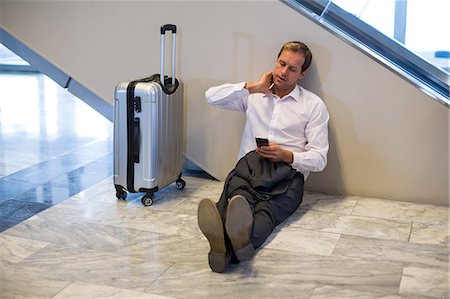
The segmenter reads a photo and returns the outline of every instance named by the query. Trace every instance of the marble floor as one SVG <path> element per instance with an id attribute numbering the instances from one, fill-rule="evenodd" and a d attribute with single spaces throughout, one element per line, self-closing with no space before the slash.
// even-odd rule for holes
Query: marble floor
<path id="1" fill-rule="evenodd" d="M 46 205 L 43 209 L 5 229 L 0 234 L 0 298 L 233 298 L 449 298 L 449 211 L 447 207 L 351 196 L 333 196 L 317 193 L 306 192 L 302 206 L 286 222 L 279 226 L 251 261 L 233 265 L 223 274 L 213 273 L 207 264 L 208 243 L 198 228 L 196 212 L 199 201 L 206 197 L 217 199 L 222 191 L 222 183 L 193 172 L 185 174 L 186 188 L 180 191 L 171 185 L 155 194 L 154 203 L 149 207 L 143 207 L 138 194 L 130 194 L 126 201 L 116 200 L 111 173 L 104 170 L 111 168 L 110 143 L 101 154 L 96 146 L 111 137 L 91 137 L 85 145 L 73 144 L 71 136 L 62 136 L 59 146 L 67 148 L 53 155 L 41 149 L 46 147 L 44 140 L 42 146 L 19 146 L 21 139 L 13 146 L 5 143 L 3 126 L 1 133 L 1 149 L 2 177 L 9 181 L 1 184 L 0 208 L 12 201 L 32 202 Z M 79 187 L 70 192 L 61 182 L 69 175 L 59 173 L 52 177 L 53 171 L 70 173 L 70 168 L 86 167 L 76 173 L 86 173 L 98 179 L 77 179 Z M 45 163 L 74 153 L 78 145 L 87 157 L 69 167 L 71 159 L 61 158 L 58 164 L 63 169 Z M 43 186 L 48 181 L 62 190 L 53 192 L 58 199 L 54 202 L 49 199 L 53 196 L 29 195 L 46 193 Z M 29 152 L 16 161 L 11 156 L 22 151 Z M 36 175 L 42 167 L 42 177 L 50 175 L 49 179 L 37 180 Z M 29 176 L 26 169 L 44 162 Z M 16 187 L 11 192 L 7 191 L 12 184 Z M 48 122 L 44 116 L 38 123 Z M 2 123 L 4 110 L 2 103 Z"/>
<path id="2" fill-rule="evenodd" d="M 112 175 L 112 124 L 83 102 L 66 91 L 45 75 L 33 73 L 0 72 L 0 232 L 72 196 Z"/>

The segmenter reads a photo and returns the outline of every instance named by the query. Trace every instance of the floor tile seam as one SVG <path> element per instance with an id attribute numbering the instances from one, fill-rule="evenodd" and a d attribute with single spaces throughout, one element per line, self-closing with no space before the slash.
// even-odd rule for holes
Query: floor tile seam
<path id="1" fill-rule="evenodd" d="M 317 212 L 325 214 L 331 214 L 342 217 L 349 217 L 353 219 L 357 219 L 355 218 L 362 219 L 366 219 L 381 220 L 394 223 L 403 224 L 408 224 L 412 222 L 413 221 L 404 220 L 400 220 L 385 218 L 375 217 L 371 216 L 357 215 L 341 213 L 326 211 L 315 210 L 310 208 L 311 209 L 303 209 L 303 211 L 307 211 L 305 212 L 312 211 Z M 302 217 L 303 219 L 303 217 L 308 214 L 306 212 Z M 291 226 L 294 223 L 290 223 Z"/>
<path id="2" fill-rule="evenodd" d="M 290 227 L 294 227 L 306 230 L 313 231 L 319 233 L 339 234 L 343 235 L 343 234 L 356 237 L 369 237 L 369 236 L 362 234 L 354 233 L 356 234 L 348 234 L 350 233 L 343 231 L 345 230 L 334 230 L 329 228 L 319 229 L 319 230 L 308 227 L 308 225 L 302 224 L 289 224 Z M 378 240 L 395 241 L 407 241 L 400 238 L 396 238 L 376 237 L 372 237 Z"/>
<path id="3" fill-rule="evenodd" d="M 52 176 L 51 180 L 49 180 L 41 184 L 36 184 L 35 186 L 45 185 L 46 184 L 56 180 L 68 174 L 72 173 L 76 171 L 79 171 L 84 168 L 91 166 L 100 160 L 102 160 L 106 158 L 111 155 L 112 155 L 112 152 L 109 153 L 104 155 L 103 155 L 97 159 L 94 160 L 86 163 L 74 169 L 60 173 L 59 172 L 57 176 Z M 106 178 L 112 175 L 108 175 L 103 178 Z M 29 188 L 32 189 L 34 188 Z"/>
<path id="4" fill-rule="evenodd" d="M 91 165 L 98 161 L 103 159 L 108 156 L 113 154 L 113 152 L 110 152 L 104 155 L 103 155 L 98 158 L 91 161 L 81 163 L 74 168 L 68 169 L 61 171 L 52 172 L 52 174 L 50 180 L 36 184 L 31 184 L 33 186 L 31 189 L 35 188 L 37 186 L 43 185 L 50 182 L 52 180 L 56 179 L 73 172 L 78 171 L 83 168 Z M 10 178 L 10 176 L 18 176 L 18 172 L 11 174 L 11 175 L 0 178 L 0 181 L 6 181 L 4 182 L 11 181 L 17 183 L 26 183 L 30 184 L 30 183 L 29 182 L 19 178 L 15 179 L 16 178 Z M 28 170 L 30 168 L 27 168 L 27 170 L 33 173 L 42 173 L 42 171 L 38 169 L 34 170 Z M 21 177 L 25 176 L 26 175 L 22 175 Z M 42 162 L 43 163 L 47 161 Z"/>
<path id="5" fill-rule="evenodd" d="M 318 298 L 314 294 L 315 291 L 321 288 L 326 287 L 336 288 L 339 289 L 352 291 L 356 293 L 362 293 L 372 296 L 368 298 L 384 298 L 388 296 L 400 296 L 398 291 L 391 292 L 387 293 L 379 290 L 361 290 L 350 285 L 342 285 L 322 284 L 318 284 L 318 285 L 314 287 L 312 294 L 309 298 L 311 299 Z M 355 297 L 357 298 L 363 298 L 361 297 Z M 319 298 L 325 298 L 323 297 L 318 297 Z M 329 297 L 332 298 L 336 298 L 334 297 Z M 342 299 L 344 298 L 339 298 Z"/>
<path id="6" fill-rule="evenodd" d="M 405 200 L 397 200 L 386 198 L 359 197 L 358 201 L 363 209 L 368 208 L 363 204 L 369 202 L 373 204 L 378 202 L 400 211 L 412 211 L 418 214 L 422 214 L 428 211 L 441 211 L 450 207 L 444 204 L 437 204 L 431 203 L 417 202 Z"/>
<path id="7" fill-rule="evenodd" d="M 16 194 L 10 198 L 8 199 L 13 199 L 24 193 L 28 192 L 31 190 L 35 189 L 36 187 L 43 186 L 53 181 L 49 181 L 51 180 L 42 183 L 32 184 L 21 181 L 11 180 L 8 179 L 7 181 L 11 182 L 12 181 L 16 183 L 23 184 L 23 183 L 28 184 L 30 185 L 26 187 L 29 189 L 26 189 L 22 192 Z M 62 189 L 66 188 L 64 186 L 52 185 L 52 188 Z M 65 174 L 63 174 L 56 177 L 56 178 L 60 177 Z"/>
<path id="8" fill-rule="evenodd" d="M 36 184 L 30 184 L 30 187 L 24 191 L 16 194 L 13 196 L 9 198 L 9 200 L 13 200 L 20 201 L 16 198 L 26 193 L 40 186 L 44 186 L 48 184 L 49 184 L 54 188 L 60 189 L 62 190 L 66 190 L 68 186 L 62 183 L 57 183 L 58 179 L 63 178 L 69 173 L 80 170 L 82 168 L 86 167 L 86 165 L 85 165 L 73 170 L 70 172 L 63 173 L 51 178 L 51 180 L 46 181 L 42 183 Z M 76 193 L 71 195 L 62 201 L 63 201 L 87 189 L 83 189 L 81 190 L 80 190 Z M 110 176 L 111 175 L 107 175 L 102 178 L 104 179 Z M 22 183 L 21 181 L 15 181 L 13 182 Z M 2 203 L 4 202 L 3 200 Z"/>
<path id="9" fill-rule="evenodd" d="M 386 217 L 381 216 L 369 215 L 358 214 L 352 213 L 351 216 L 364 217 L 376 219 L 388 220 L 400 222 L 413 222 L 428 225 L 446 225 L 446 223 L 442 221 L 424 221 L 420 219 L 419 220 L 413 219 L 411 219 L 415 217 L 405 218 L 395 218 L 386 216 Z"/>
<path id="10" fill-rule="evenodd" d="M 11 234 L 6 231 L 6 233 L 2 233 L 3 235 L 10 236 L 15 238 L 19 238 L 30 241 L 31 242 L 36 242 L 45 243 L 45 246 L 39 248 L 29 255 L 18 262 L 13 264 L 20 266 L 23 264 L 21 263 L 27 263 L 29 259 L 33 260 L 33 257 L 37 254 L 46 251 L 48 247 L 55 246 L 61 246 L 61 244 L 56 243 L 35 238 L 23 236 L 16 236 L 12 234 Z"/>
<path id="11" fill-rule="evenodd" d="M 360 201 L 360 199 L 357 199 L 354 205 L 350 214 L 350 215 L 354 215 L 355 210 Z"/>
<path id="12" fill-rule="evenodd" d="M 357 201 L 353 207 L 351 213 L 347 215 L 366 217 L 383 219 L 388 220 L 410 221 L 414 220 L 409 218 L 394 218 L 390 216 L 382 216 L 366 215 L 359 213 L 357 213 L 356 209 L 361 200 L 369 199 L 370 200 L 379 200 L 392 202 L 393 207 L 400 202 L 396 201 L 392 201 L 388 199 L 374 198 L 370 198 L 358 197 Z M 444 206 L 440 205 L 426 204 L 403 201 L 399 203 L 403 203 L 408 204 L 412 208 L 417 209 L 421 207 L 425 209 L 441 208 Z M 330 212 L 315 208 L 314 206 L 320 199 L 310 203 L 310 208 L 306 208 L 301 206 L 298 208 L 303 209 L 308 209 L 325 212 Z M 420 223 L 429 224 L 442 223 L 442 221 L 437 222 L 433 221 L 429 222 L 421 220 L 415 220 Z M 331 213 L 346 214 L 348 213 L 341 213 L 333 211 Z M 449 217 L 450 215 L 450 209 L 449 211 Z"/>
<path id="13" fill-rule="evenodd" d="M 168 267 L 160 274 L 156 277 L 153 280 L 144 290 L 145 293 L 154 294 L 156 294 L 152 292 L 148 289 L 151 289 L 154 284 L 162 277 L 173 267 L 175 266 L 176 262 L 170 262 Z M 161 295 L 159 294 L 155 293 L 157 294 L 155 295 Z"/>
<path id="14" fill-rule="evenodd" d="M 57 158 L 63 158 L 68 156 L 72 154 L 77 154 L 77 152 L 79 152 L 84 149 L 88 149 L 96 144 L 103 143 L 101 142 L 111 143 L 111 150 L 108 150 L 108 153 L 112 153 L 113 149 L 112 145 L 113 141 L 113 140 L 108 137 L 109 138 L 98 138 L 87 143 L 76 147 L 72 149 L 60 154 L 54 157 Z"/>
<path id="15" fill-rule="evenodd" d="M 57 204 L 62 202 L 87 189 L 89 188 L 89 187 L 85 189 L 79 190 L 75 193 L 51 205 L 46 204 L 44 203 L 36 202 L 25 200 L 15 199 L 26 193 L 40 186 L 41 186 L 51 182 L 49 181 L 42 184 L 31 185 L 33 186 L 23 192 L 19 193 L 12 197 L 0 203 L 0 207 L 5 202 L 10 200 L 16 202 L 24 202 L 36 204 L 42 204 L 47 206 L 42 210 L 39 213 L 44 211 L 52 207 Z M 31 216 L 25 219 L 10 218 L 10 217 L 6 218 L 2 217 L 2 219 L 4 219 L 8 221 L 13 221 L 18 223 L 16 224 L 19 224 L 34 215 L 31 215 Z M 52 188 L 57 188 L 63 190 L 67 189 L 62 185 L 55 184 L 57 185 Z M 90 187 L 94 186 L 95 184 L 94 182 Z"/>
<path id="16" fill-rule="evenodd" d="M 254 258 L 258 258 L 258 253 L 265 251 L 272 251 L 284 254 L 284 255 L 303 256 L 303 257 L 308 256 L 319 258 L 328 259 L 331 263 L 337 259 L 344 261 L 348 261 L 361 262 L 365 263 L 367 262 L 374 263 L 378 263 L 382 262 L 391 265 L 395 266 L 397 268 L 404 267 L 404 262 L 397 262 L 374 260 L 369 260 L 365 258 L 361 257 L 351 257 L 340 255 L 322 255 L 316 254 L 309 252 L 302 252 L 285 250 L 278 248 L 269 248 L 263 247 L 257 251 Z"/>
<path id="17" fill-rule="evenodd" d="M 131 242 L 132 242 L 140 237 L 141 235 L 148 234 L 148 232 L 142 231 L 136 229 L 132 229 L 138 231 L 134 237 L 130 238 L 127 239 L 122 245 L 122 247 L 130 246 Z M 121 251 L 121 247 L 117 247 L 117 249 L 113 252 L 117 253 L 120 249 Z"/>
<path id="18" fill-rule="evenodd" d="M 407 223 L 411 223 L 412 221 L 413 220 L 404 219 L 400 219 L 396 218 L 379 216 L 375 215 L 364 215 L 360 213 L 355 213 L 355 211 L 353 211 L 351 215 L 352 216 L 356 217 L 360 217 L 374 219 L 386 220 L 390 221 Z"/>
<path id="19" fill-rule="evenodd" d="M 408 224 L 412 223 L 412 220 L 404 219 L 398 219 L 388 218 L 376 216 L 370 216 L 354 214 L 349 215 L 348 216 L 361 218 L 365 218 L 370 219 L 387 221 L 402 224 Z"/>
<path id="20" fill-rule="evenodd" d="M 24 221 L 34 216 L 35 215 L 40 213 L 48 209 L 50 207 L 47 207 L 37 213 L 33 213 L 35 214 L 29 216 L 24 219 L 22 216 L 22 218 L 10 217 L 6 218 L 6 220 L 13 221 L 13 222 L 17 222 L 17 224 L 19 224 Z M 4 217 L 3 219 L 5 219 Z"/>
<path id="21" fill-rule="evenodd" d="M 60 175 L 59 177 L 64 176 L 62 175 L 72 174 L 77 172 L 81 172 L 81 170 L 91 167 L 97 166 L 98 167 L 96 164 L 101 162 L 102 160 L 107 159 L 109 164 L 109 162 L 112 162 L 108 165 L 106 165 L 108 170 L 112 171 L 111 172 L 107 177 L 113 175 L 112 170 L 113 168 L 112 159 L 108 159 L 114 154 L 111 152 L 107 154 L 85 164 L 79 167 L 68 172 L 66 172 Z M 92 173 L 86 173 L 86 175 L 90 174 Z"/>
<path id="22" fill-rule="evenodd" d="M 6 175 L 0 175 L 0 180 L 9 176 L 11 176 L 16 173 L 20 172 L 27 169 L 27 168 L 31 166 L 26 165 L 22 167 L 19 167 L 10 172 L 5 174 Z M 46 161 L 48 159 L 44 159 L 37 161 L 33 161 L 34 164 L 31 165 L 35 165 Z M 11 167 L 9 163 L 7 163 L 10 167 Z"/>
<path id="23" fill-rule="evenodd" d="M 416 220 L 412 220 L 412 223 L 415 224 L 425 225 L 436 226 L 446 226 L 450 231 L 450 221 L 449 223 L 448 219 L 443 221 L 422 221 L 422 219 L 418 219 Z"/>
<path id="24" fill-rule="evenodd" d="M 17 206 L 21 204 L 33 204 L 36 206 L 47 206 L 47 208 L 53 206 L 45 203 L 29 201 L 25 200 L 16 199 L 16 195 L 15 197 L 12 197 L 0 203 L 0 207 L 5 204 L 10 203 L 15 206 Z M 26 189 L 25 193 L 32 189 L 34 188 L 27 190 Z M 21 194 L 23 194 L 22 192 Z"/>
<path id="25" fill-rule="evenodd" d="M 112 288 L 116 290 L 120 290 L 126 292 L 140 293 L 142 295 L 150 295 L 162 296 L 157 294 L 153 293 L 146 292 L 144 287 L 144 290 L 140 290 L 133 288 L 127 288 L 120 286 L 114 285 L 113 283 L 111 284 L 104 283 L 98 282 L 93 282 L 89 280 L 78 277 L 78 278 L 71 282 L 65 289 L 73 284 L 83 284 L 99 286 L 103 287 Z M 54 299 L 57 295 L 54 296 L 49 299 Z M 107 297 L 110 298 L 116 298 L 113 294 L 113 297 Z M 130 297 L 130 298 L 134 298 L 135 297 Z M 58 294 L 61 293 L 60 291 Z"/>
<path id="26" fill-rule="evenodd" d="M 445 249 L 445 248 L 449 249 L 449 253 L 450 251 L 450 246 L 441 245 L 424 243 L 412 242 L 408 240 L 401 240 L 383 239 L 367 236 L 353 235 L 346 233 L 341 233 L 341 239 L 342 237 L 359 238 L 368 240 L 372 240 L 376 242 L 381 242 L 385 241 L 390 242 L 394 242 L 396 243 L 401 242 L 403 246 L 404 245 L 408 246 L 408 245 L 412 246 L 425 247 L 429 247 L 439 249 Z"/>
<path id="27" fill-rule="evenodd" d="M 259 250 L 273 250 L 278 252 L 283 253 L 287 255 L 292 254 L 296 255 L 297 254 L 305 254 L 316 257 L 330 258 L 334 256 L 331 254 L 324 254 L 316 253 L 309 251 L 296 251 L 292 249 L 292 250 L 287 249 L 278 247 L 276 248 L 272 247 L 268 247 L 265 246 Z"/>
<path id="28" fill-rule="evenodd" d="M 167 234 L 152 230 L 144 230 L 138 229 L 133 226 L 133 227 L 126 225 L 125 226 L 117 224 L 110 224 L 99 221 L 95 221 L 87 219 L 83 219 L 80 223 L 93 224 L 100 226 L 103 226 L 107 228 L 116 229 L 120 229 L 127 230 L 127 231 L 131 230 L 136 232 L 136 235 L 122 244 L 124 246 L 126 246 L 130 242 L 138 237 L 138 236 L 142 234 L 155 233 L 161 235 L 174 235 L 172 234 Z"/>
<path id="29" fill-rule="evenodd" d="M 413 222 L 412 220 L 410 226 L 409 230 L 408 239 L 408 243 L 412 242 L 411 241 L 411 237 L 413 232 Z"/>
<path id="30" fill-rule="evenodd" d="M 337 287 L 353 288 L 351 286 L 364 286 L 359 283 L 355 284 L 346 282 L 350 281 L 357 273 L 347 273 L 344 283 L 334 280 L 334 278 L 339 280 L 343 278 L 342 274 L 336 270 L 340 270 L 336 265 L 336 258 L 320 256 L 317 256 L 305 253 L 298 253 L 296 254 L 304 257 L 299 263 L 303 264 L 314 263 L 325 263 L 319 266 L 320 270 L 315 268 L 311 268 L 313 272 L 310 276 L 312 279 L 307 282 L 319 285 L 324 285 L 322 278 L 312 278 L 312 277 L 316 276 L 320 277 L 324 275 L 332 278 L 325 278 L 326 285 Z M 384 264 L 389 267 L 378 266 L 376 272 L 370 273 L 362 272 L 362 270 L 356 270 L 359 274 L 363 274 L 365 280 L 370 276 L 381 277 L 385 277 L 386 275 L 393 276 L 400 278 L 402 273 L 403 268 L 401 264 L 394 264 L 386 262 Z M 375 264 L 380 266 L 380 262 L 373 262 L 367 263 L 367 261 L 363 259 L 354 259 L 342 257 L 340 263 L 345 265 L 341 267 L 348 269 L 347 265 L 351 265 L 354 261 L 354 267 L 360 264 L 366 264 L 366 267 Z M 333 271 L 324 271 L 325 266 L 329 266 L 330 263 L 334 266 Z M 312 261 L 305 259 L 309 256 L 315 258 Z M 395 287 L 399 284 L 391 284 Z M 289 252 L 295 256 L 296 253 Z M 377 284 L 375 285 L 379 287 L 381 285 Z M 259 258 L 255 255 L 255 259 Z M 273 250 L 272 248 L 267 250 Z M 308 272 L 311 270 L 305 270 Z M 352 267 L 351 269 L 356 269 Z"/>
<path id="31" fill-rule="evenodd" d="M 403 278 L 408 277 L 407 273 L 406 275 L 405 272 L 406 268 L 408 268 L 406 265 L 403 269 L 400 282 L 399 283 L 399 293 L 398 291 L 399 296 L 403 296 L 405 295 L 409 297 L 410 296 L 417 296 L 423 299 L 441 299 L 442 297 L 429 296 L 425 296 L 424 294 L 416 292 L 410 291 L 404 291 L 402 292 L 400 288 L 403 280 Z M 447 288 L 449 284 L 449 281 L 447 278 Z M 416 268 L 420 268 L 424 269 L 421 267 L 414 267 Z M 448 273 L 448 272 L 449 271 L 445 272 Z"/>
<path id="32" fill-rule="evenodd" d="M 330 257 L 340 259 L 345 258 L 349 260 L 358 261 L 362 261 L 376 264 L 380 263 L 384 263 L 395 266 L 405 268 L 410 267 L 442 271 L 447 273 L 449 270 L 449 266 L 442 266 L 426 264 L 422 262 L 416 261 L 400 261 L 392 258 L 381 258 L 383 257 L 375 258 L 376 257 L 370 258 L 365 257 L 349 256 L 334 254 Z"/>
<path id="33" fill-rule="evenodd" d="M 435 211 L 440 212 L 445 209 L 449 209 L 449 205 L 435 204 L 409 201 L 401 200 L 403 201 L 397 200 L 393 200 L 386 198 L 362 198 L 358 199 L 358 204 L 360 204 L 359 208 L 366 209 L 370 208 L 370 206 L 365 205 L 364 201 L 373 201 L 372 205 L 375 205 L 377 201 L 382 201 L 383 205 L 396 210 L 397 211 L 412 211 L 418 214 L 422 214 Z"/>
<path id="34" fill-rule="evenodd" d="M 182 197 L 182 200 L 181 200 L 172 207 L 169 209 L 165 211 L 172 212 L 178 207 L 184 203 L 191 198 L 187 197 Z M 181 212 L 179 212 L 175 214 L 179 214 L 183 213 L 182 214 L 191 216 L 193 215 Z M 196 214 L 193 216 L 197 216 L 197 214 Z M 179 191 L 181 190 L 177 190 L 175 191 Z"/>
<path id="35" fill-rule="evenodd" d="M 450 253 L 450 244 L 449 246 L 447 242 L 447 245 L 442 245 L 438 243 L 426 243 L 415 241 L 408 241 L 409 244 L 417 245 L 421 246 L 419 245 L 429 246 L 433 246 L 437 248 L 448 249 Z"/>
<path id="36" fill-rule="evenodd" d="M 382 263 L 387 264 L 396 268 L 402 268 L 402 269 L 409 263 L 407 263 L 400 261 L 384 259 L 374 259 L 363 257 L 353 257 L 341 255 L 332 255 L 331 258 L 342 259 L 350 261 L 361 262 L 363 263 L 376 264 Z"/>
<path id="37" fill-rule="evenodd" d="M 397 293 L 400 297 L 400 285 L 403 278 L 405 266 L 404 264 L 401 272 L 398 278 L 398 280 L 396 284 L 397 286 L 396 295 Z"/>
<path id="38" fill-rule="evenodd" d="M 412 208 L 416 209 L 418 208 L 425 209 L 432 208 L 430 209 L 439 208 L 444 208 L 449 206 L 445 204 L 429 203 L 420 202 L 409 200 L 402 199 L 397 199 L 378 197 L 371 197 L 357 196 L 362 202 L 367 201 L 366 202 L 390 204 L 395 205 L 396 208 L 407 209 Z"/>
<path id="39" fill-rule="evenodd" d="M 7 178 L 0 178 L 0 182 L 2 182 L 9 183 L 7 182 L 14 183 L 24 185 L 28 185 L 24 191 L 19 193 L 17 193 L 10 197 L 9 199 L 13 199 L 18 196 L 31 190 L 39 186 L 44 185 L 50 181 L 47 181 L 43 183 L 29 183 L 28 181 L 11 179 Z"/>
<path id="40" fill-rule="evenodd" d="M 23 172 L 34 171 L 30 169 L 36 168 L 43 164 L 48 163 L 56 163 L 59 161 L 63 162 L 64 158 L 67 158 L 70 154 L 75 153 L 84 148 L 95 143 L 100 142 L 99 140 L 94 140 L 89 143 L 75 148 L 71 150 L 53 157 L 42 160 L 30 166 L 21 169 L 17 171 L 6 176 L 1 177 L 0 179 L 6 178 L 14 176 L 24 176 L 20 174 Z M 83 157 L 83 161 L 77 165 L 73 165 L 72 169 L 77 169 L 85 165 L 98 160 L 104 157 L 113 153 L 112 147 L 111 149 L 99 154 L 98 156 L 87 161 Z M 65 169 L 62 173 L 68 172 Z M 15 179 L 10 179 L 13 180 Z"/>
<path id="41" fill-rule="evenodd" d="M 0 217 L 0 221 L 11 222 L 13 222 L 17 224 L 21 222 L 22 221 L 14 221 L 4 217 Z M 0 231 L 0 234 L 4 232 L 5 231 Z"/>
<path id="42" fill-rule="evenodd" d="M 3 194 L 2 200 L 1 198 L 0 200 L 0 206 L 5 202 L 10 200 L 14 200 L 14 198 L 21 194 L 22 194 L 40 185 L 36 185 L 28 184 L 25 186 L 24 186 L 19 182 L 14 182 L 16 181 L 12 182 L 15 184 L 19 184 L 24 189 L 20 190 L 20 187 L 16 189 L 19 189 L 19 191 L 13 190 L 10 195 L 9 193 Z M 7 184 L 9 182 L 11 185 L 11 181 L 0 181 Z"/>
<path id="43" fill-rule="evenodd" d="M 30 168 L 37 167 L 41 164 L 47 163 L 50 162 L 56 162 L 62 160 L 68 156 L 73 153 L 76 153 L 81 148 L 83 148 L 83 146 L 79 146 L 81 147 L 76 147 L 76 148 L 61 154 L 56 155 L 51 157 L 49 157 L 46 159 L 40 160 L 39 162 L 35 163 L 28 167 L 20 170 L 15 173 L 20 172 Z M 111 150 L 106 151 L 109 153 L 113 151 Z"/>
<path id="44" fill-rule="evenodd" d="M 9 229 L 20 223 L 20 221 L 15 221 L 15 222 L 11 220 L 8 221 L 11 222 L 12 222 L 11 225 L 3 229 L 3 227 L 0 227 L 0 234 L 7 231 Z"/>
<path id="45" fill-rule="evenodd" d="M 33 256 L 41 252 L 45 253 L 56 249 L 58 250 L 71 251 L 69 250 L 75 251 L 79 251 L 83 250 L 84 253 L 89 252 L 90 255 L 94 254 L 102 256 L 107 255 L 109 256 L 117 253 L 117 250 L 104 250 L 100 248 L 95 247 L 83 246 L 73 242 L 70 243 L 68 242 L 51 241 L 38 239 L 32 236 L 26 237 L 21 236 L 20 238 L 29 240 L 31 241 L 47 243 L 44 247 L 40 248 L 33 253 L 22 261 L 27 261 L 27 259 L 35 258 Z M 140 260 L 143 259 L 139 257 L 129 256 L 130 259 Z M 6 235 L 17 237 L 17 236 L 6 233 Z M 71 257 L 75 257 L 73 254 Z"/>
<path id="46" fill-rule="evenodd" d="M 337 211 L 327 211 L 322 209 L 316 208 L 314 208 L 314 206 L 311 207 L 306 210 L 317 211 L 317 212 L 330 213 L 339 215 L 348 216 L 356 216 L 358 215 L 353 215 L 350 213 L 341 212 Z M 305 210 L 307 209 L 302 209 Z"/>
<path id="47" fill-rule="evenodd" d="M 374 219 L 377 220 L 381 220 L 402 225 L 408 224 L 408 222 L 401 222 L 383 219 L 374 218 L 349 215 L 345 214 L 341 214 L 326 212 L 320 212 L 322 213 L 333 214 L 338 216 L 339 218 L 330 225 L 319 229 L 311 228 L 308 223 L 297 222 L 293 222 L 288 224 L 289 226 L 311 231 L 316 231 L 320 233 L 325 233 L 344 234 L 352 236 L 361 237 L 367 237 L 369 236 L 360 233 L 350 234 L 346 231 L 342 229 L 336 230 L 337 225 L 342 222 L 338 221 L 343 217 L 350 217 L 350 219 L 362 219 L 360 218 L 366 219 L 369 221 Z M 384 240 L 388 240 L 395 241 L 400 239 L 397 238 L 385 238 L 380 237 L 375 239 Z M 408 238 L 411 230 L 411 227 L 409 224 L 408 233 Z M 301 217 L 300 219 L 299 221 L 301 221 Z M 406 241 L 402 239 L 400 240 Z"/>
<path id="48" fill-rule="evenodd" d="M 41 242 L 45 242 L 48 244 L 42 248 L 40 248 L 19 262 L 13 264 L 20 266 L 26 265 L 30 262 L 40 262 L 41 260 L 35 257 L 42 253 L 44 256 L 50 251 L 55 249 L 59 250 L 70 251 L 80 251 L 89 252 L 90 255 L 95 255 L 95 258 L 102 258 L 114 256 L 120 251 L 116 250 L 104 250 L 100 248 L 85 246 L 80 246 L 75 243 L 57 243 L 49 241 L 40 241 Z M 72 258 L 77 258 L 77 263 L 82 263 L 90 262 L 90 257 L 83 256 L 83 258 L 79 257 L 79 255 L 71 255 Z M 146 258 L 131 255 L 126 258 L 135 262 L 144 262 L 148 260 Z M 39 241 L 33 238 L 25 238 L 31 241 Z"/>
<path id="49" fill-rule="evenodd" d="M 445 266 L 432 265 L 417 261 L 397 261 L 394 259 L 384 258 L 378 255 L 379 256 L 368 258 L 370 260 L 376 261 L 395 262 L 402 263 L 406 266 L 416 265 L 419 266 L 423 266 L 426 268 L 441 268 L 445 270 L 449 270 L 450 265 L 448 260 L 443 262 Z M 388 241 L 397 243 L 399 242 L 404 245 L 416 246 L 423 247 L 427 251 L 428 248 L 433 248 L 439 250 L 444 249 L 438 245 L 428 244 L 419 244 L 403 241 L 398 241 L 386 240 Z M 371 240 L 378 242 L 383 242 L 384 240 L 377 239 L 372 237 L 368 237 L 356 236 L 356 238 L 366 239 L 370 241 Z M 342 237 L 349 237 L 354 238 L 355 236 L 350 235 L 346 234 L 342 234 L 341 238 L 339 240 L 340 242 Z M 334 249 L 332 256 L 339 257 L 346 256 L 342 255 L 336 254 Z M 339 247 L 338 244 L 337 244 L 335 249 Z M 450 249 L 446 251 L 450 253 Z"/>
<path id="50" fill-rule="evenodd" d="M 338 246 L 341 241 L 344 234 L 342 232 L 341 234 L 340 232 L 339 237 L 334 245 L 333 250 L 331 252 L 329 256 L 331 257 L 335 256 L 335 252 L 338 247 Z"/>
<path id="51" fill-rule="evenodd" d="M 411 268 L 423 270 L 428 270 L 432 271 L 439 272 L 443 273 L 447 278 L 447 286 L 449 286 L 450 284 L 450 275 L 448 269 L 448 268 L 433 267 L 427 266 L 409 265 L 405 265 L 404 267 L 404 271 L 407 268 Z"/>
<path id="52" fill-rule="evenodd" d="M 55 294 L 48 299 L 52 299 L 56 297 L 65 290 L 67 289 L 74 284 L 77 280 L 62 280 L 68 283 L 67 285 L 60 290 Z"/>

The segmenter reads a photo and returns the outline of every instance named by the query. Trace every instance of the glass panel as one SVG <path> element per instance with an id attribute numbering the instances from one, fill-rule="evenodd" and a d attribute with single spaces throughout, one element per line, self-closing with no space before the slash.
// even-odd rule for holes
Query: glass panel
<path id="1" fill-rule="evenodd" d="M 420 0 L 408 0 L 407 5 L 407 16 L 406 47 L 428 59 L 432 63 L 450 73 L 450 36 L 449 32 L 450 24 L 449 14 L 450 10 L 450 1 L 446 0 L 430 0 L 426 1 Z"/>
<path id="2" fill-rule="evenodd" d="M 431 0 L 427 1 L 419 0 L 332 0 L 332 2 L 339 6 L 389 37 L 403 44 L 409 49 L 434 65 L 450 74 L 450 39 L 448 36 L 448 28 L 450 28 L 450 20 L 447 15 L 450 10 L 450 1 L 446 0 Z"/>
<path id="3" fill-rule="evenodd" d="M 29 63 L 24 60 L 11 51 L 6 47 L 2 44 L 0 44 L 0 65 L 20 65 L 29 66 Z"/>

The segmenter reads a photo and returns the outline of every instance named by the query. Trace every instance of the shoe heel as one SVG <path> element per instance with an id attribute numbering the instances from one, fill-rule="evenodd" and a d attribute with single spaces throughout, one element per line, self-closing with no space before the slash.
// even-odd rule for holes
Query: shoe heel
<path id="1" fill-rule="evenodd" d="M 227 250 L 225 242 L 225 235 L 222 220 L 217 210 L 215 203 L 208 199 L 203 199 L 200 203 L 198 209 L 198 224 L 200 229 L 207 239 L 211 249 L 208 255 L 208 261 L 211 269 L 215 272 L 221 273 L 225 271 L 230 261 L 231 257 L 230 253 Z"/>
<path id="2" fill-rule="evenodd" d="M 208 259 L 210 267 L 214 272 L 223 273 L 227 268 L 229 264 L 231 258 L 230 254 L 225 254 L 210 252 L 208 255 Z"/>
<path id="3" fill-rule="evenodd" d="M 253 245 L 251 243 L 235 251 L 236 257 L 237 257 L 239 261 L 245 261 L 250 260 L 253 256 L 255 252 Z"/>

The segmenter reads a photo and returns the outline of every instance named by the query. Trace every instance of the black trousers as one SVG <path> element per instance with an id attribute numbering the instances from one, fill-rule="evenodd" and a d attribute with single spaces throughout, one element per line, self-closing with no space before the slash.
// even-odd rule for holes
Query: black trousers
<path id="1" fill-rule="evenodd" d="M 297 210 L 302 201 L 303 195 L 304 177 L 298 171 L 291 181 L 285 193 L 276 195 L 268 199 L 260 200 L 250 192 L 244 188 L 235 190 L 228 197 L 222 196 L 216 205 L 223 221 L 225 221 L 226 213 L 229 199 L 235 195 L 243 195 L 249 204 L 253 213 L 253 230 L 251 236 L 251 241 L 254 247 L 257 248 L 261 246 L 267 238 L 273 231 L 275 227 L 281 223 L 293 213 Z"/>

